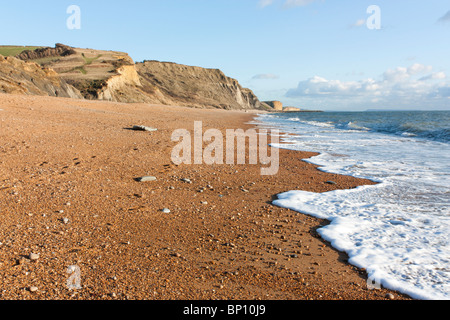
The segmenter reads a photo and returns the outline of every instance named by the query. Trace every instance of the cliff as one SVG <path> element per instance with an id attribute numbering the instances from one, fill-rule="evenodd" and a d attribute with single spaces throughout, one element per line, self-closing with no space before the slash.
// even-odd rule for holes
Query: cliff
<path id="1" fill-rule="evenodd" d="M 299 108 L 295 107 L 283 107 L 283 112 L 301 112 L 303 111 Z"/>
<path id="2" fill-rule="evenodd" d="M 103 86 L 97 91 L 97 97 L 99 100 L 103 100 L 132 103 L 133 102 L 157 102 L 143 91 L 140 77 L 139 76 L 134 65 L 120 66 L 115 72 L 115 75 L 112 76 L 105 81 Z"/>
<path id="3" fill-rule="evenodd" d="M 202 108 L 239 109 L 257 109 L 261 108 L 261 103 L 251 90 L 242 87 L 237 80 L 228 77 L 221 71 L 217 69 L 207 69 L 199 67 L 183 65 L 169 62 L 149 61 L 135 64 L 144 90 L 162 103 L 174 104 Z"/>
<path id="4" fill-rule="evenodd" d="M 38 48 L 34 50 L 25 50 L 16 56 L 16 58 L 27 61 L 32 60 L 40 59 L 50 57 L 67 56 L 77 53 L 71 47 L 61 44 L 56 44 L 54 48 L 46 47 Z"/>
<path id="5" fill-rule="evenodd" d="M 31 52 L 27 51 L 23 52 L 18 56 L 24 59 L 35 58 L 29 61 L 33 61 L 43 66 L 48 67 L 56 71 L 62 79 L 79 90 L 84 98 L 95 100 L 97 99 L 124 102 L 144 102 L 143 95 L 136 94 L 134 90 L 140 85 L 133 61 L 126 53 L 115 51 L 110 51 L 87 49 L 72 48 L 64 45 L 57 44 L 55 48 L 41 48 Z"/>
<path id="6" fill-rule="evenodd" d="M 200 108 L 241 109 L 259 109 L 272 110 L 269 106 L 261 103 L 252 91 L 241 86 L 238 81 L 226 76 L 221 70 L 189 66 L 169 62 L 149 61 L 135 64 L 133 60 L 124 52 L 74 48 L 60 44 L 56 44 L 55 48 L 41 47 L 34 50 L 24 50 L 16 56 L 24 61 L 12 58 L 16 64 L 20 62 L 22 66 L 33 65 L 34 69 L 29 71 L 27 75 L 16 73 L 12 80 L 15 84 L 6 85 L 6 72 L 0 72 L 4 79 L 4 87 L 3 92 L 26 92 L 36 94 L 67 96 L 98 100 L 105 100 L 130 103 L 138 102 L 186 106 Z M 53 83 L 55 88 L 48 87 L 40 82 L 37 86 L 24 80 L 29 78 L 40 79 Z M 39 72 L 39 77 L 37 74 L 33 76 L 33 72 Z M 41 72 L 47 73 L 45 77 Z"/>
<path id="7" fill-rule="evenodd" d="M 54 70 L 42 67 L 35 63 L 22 61 L 13 57 L 5 57 L 0 55 L 0 92 L 14 94 L 37 95 L 76 98 L 82 98 L 80 92 L 70 85 L 65 82 Z"/>
<path id="8" fill-rule="evenodd" d="M 282 102 L 278 101 L 264 101 L 263 104 L 266 105 L 271 108 L 275 111 L 283 111 L 283 106 Z"/>

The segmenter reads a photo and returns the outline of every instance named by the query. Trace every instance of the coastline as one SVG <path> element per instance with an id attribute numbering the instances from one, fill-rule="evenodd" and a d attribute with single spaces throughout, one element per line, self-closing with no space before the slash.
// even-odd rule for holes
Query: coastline
<path id="1" fill-rule="evenodd" d="M 183 128 L 192 131 L 194 121 L 202 120 L 204 129 L 215 128 L 220 130 L 255 127 L 247 123 L 255 117 L 253 112 L 193 109 L 169 106 L 115 103 L 28 96 L 0 95 L 1 144 L 0 177 L 0 243 L 0 277 L 3 288 L 0 299 L 62 299 L 201 300 L 205 299 L 242 300 L 308 300 L 312 299 L 383 300 L 391 290 L 368 290 L 365 272 L 348 264 L 346 255 L 335 250 L 318 236 L 316 229 L 328 222 L 272 205 L 271 201 L 279 194 L 291 190 L 318 192 L 352 188 L 375 182 L 323 172 L 303 160 L 316 154 L 280 149 L 280 172 L 272 177 L 260 176 L 260 167 L 253 165 L 172 165 L 169 154 L 175 144 L 169 140 L 173 130 Z M 80 265 L 83 290 L 73 292 L 66 288 L 66 268 L 71 265 Z M 146 125 L 159 128 L 151 134 L 125 130 L 134 125 Z M 139 183 L 133 179 L 145 175 L 157 176 L 157 182 Z M 39 254 L 39 260 L 33 261 L 27 258 L 31 252 Z M 410 299 L 394 292 L 395 299 Z M 161 212 L 162 208 L 170 208 L 169 214 Z M 30 285 L 39 289 L 30 293 Z M 185 183 L 180 179 L 190 179 L 191 183 Z M 326 184 L 332 179 L 337 185 Z M 61 222 L 66 217 L 69 223 Z"/>

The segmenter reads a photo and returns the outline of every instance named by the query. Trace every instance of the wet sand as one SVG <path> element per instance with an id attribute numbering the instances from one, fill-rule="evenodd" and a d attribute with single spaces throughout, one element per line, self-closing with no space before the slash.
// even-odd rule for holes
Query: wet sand
<path id="1" fill-rule="evenodd" d="M 0 94 L 0 299 L 69 299 L 88 300 L 111 299 L 150 300 L 321 300 L 384 300 L 391 291 L 368 289 L 366 272 L 348 264 L 346 255 L 335 250 L 318 236 L 315 230 L 328 222 L 271 205 L 277 194 L 294 189 L 318 192 L 350 188 L 373 182 L 321 172 L 314 165 L 301 161 L 315 154 L 280 149 L 280 170 L 276 176 L 260 176 L 260 165 L 173 165 L 170 152 L 177 143 L 171 141 L 171 134 L 176 129 L 193 130 L 194 121 L 203 121 L 203 129 L 248 129 L 254 114 L 234 111 L 191 109 L 173 106 L 116 103 Z M 69 290 L 67 267 L 73 265 L 80 267 L 82 290 Z M 157 132 L 143 132 L 130 130 L 135 124 L 158 128 Z M 155 176 L 158 180 L 150 182 L 136 182 L 136 177 Z M 392 292 L 396 299 L 409 299 L 402 295 Z M 30 253 L 39 254 L 37 260 L 30 260 Z M 163 212 L 164 207 L 170 209 L 170 213 Z M 327 184 L 331 179 L 336 185 Z"/>

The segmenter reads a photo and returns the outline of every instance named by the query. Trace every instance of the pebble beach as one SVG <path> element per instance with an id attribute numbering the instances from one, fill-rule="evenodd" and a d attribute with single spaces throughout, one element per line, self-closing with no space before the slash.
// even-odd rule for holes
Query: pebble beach
<path id="1" fill-rule="evenodd" d="M 0 94 L 0 299 L 7 300 L 266 300 L 401 300 L 410 298 L 396 292 L 368 288 L 366 272 L 348 264 L 346 255 L 335 250 L 317 234 L 316 230 L 329 222 L 272 205 L 278 194 L 291 190 L 318 192 L 353 188 L 375 182 L 352 177 L 322 172 L 314 165 L 303 161 L 315 153 L 280 149 L 280 168 L 277 175 L 261 176 L 259 165 L 200 165 L 174 164 L 171 160 L 171 151 L 176 144 L 171 139 L 172 131 L 179 129 L 193 130 L 195 121 L 202 121 L 204 130 L 214 128 L 219 130 L 252 128 L 253 112 L 195 109 L 173 106 L 133 104 Z M 78 266 L 80 287 L 74 290 L 67 285 L 70 266 Z"/>

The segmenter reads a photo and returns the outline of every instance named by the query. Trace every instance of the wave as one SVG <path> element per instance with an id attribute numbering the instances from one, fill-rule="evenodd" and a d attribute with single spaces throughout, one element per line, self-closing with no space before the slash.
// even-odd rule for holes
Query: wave
<path id="1" fill-rule="evenodd" d="M 295 190 L 280 194 L 273 204 L 331 221 L 329 225 L 318 230 L 322 238 L 328 241 L 337 249 L 348 253 L 350 264 L 366 269 L 369 278 L 384 287 L 402 292 L 416 299 L 450 300 L 450 249 L 448 242 L 450 231 L 450 211 L 448 207 L 448 197 L 450 193 L 450 177 L 448 145 L 450 113 L 324 113 L 320 115 L 301 115 L 294 121 L 286 121 L 290 115 L 269 118 L 259 117 L 264 124 L 278 127 L 281 131 L 298 135 L 283 139 L 287 144 L 272 145 L 279 148 L 317 152 L 318 156 L 305 160 L 319 166 L 321 171 L 369 179 L 380 183 L 374 186 L 364 186 L 349 190 L 339 190 L 323 193 L 317 193 Z"/>
<path id="2" fill-rule="evenodd" d="M 325 113 L 318 115 L 310 115 L 291 117 L 283 115 L 279 116 L 279 119 L 295 123 L 324 128 L 333 128 L 343 130 L 374 132 L 410 138 L 412 137 L 442 142 L 450 142 L 450 113 L 446 112 L 409 112 L 401 113 L 385 112 L 371 113 L 367 112 L 365 113 Z"/>
<path id="3" fill-rule="evenodd" d="M 372 126 L 371 131 L 402 136 L 423 138 L 429 140 L 437 141 L 442 142 L 450 142 L 450 129 L 445 128 L 435 129 L 423 127 L 413 124 L 405 123 L 407 124 L 393 124 Z"/>

